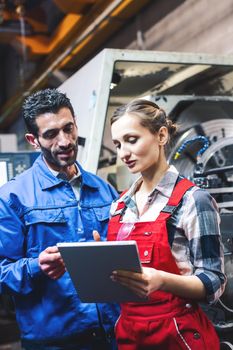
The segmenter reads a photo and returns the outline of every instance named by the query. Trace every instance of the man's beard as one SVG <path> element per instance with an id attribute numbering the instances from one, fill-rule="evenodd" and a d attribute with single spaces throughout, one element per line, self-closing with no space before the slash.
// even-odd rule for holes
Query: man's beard
<path id="1" fill-rule="evenodd" d="M 73 145 L 66 149 L 63 148 L 63 149 L 56 150 L 55 152 L 51 152 L 51 150 L 45 147 L 44 147 L 40 144 L 41 151 L 45 159 L 49 165 L 54 166 L 55 166 L 56 170 L 58 170 L 71 165 L 75 162 L 77 157 L 78 151 L 78 141 L 75 142 L 77 143 Z M 73 150 L 73 156 L 69 158 L 66 160 L 61 160 L 56 156 L 60 153 L 67 151 L 70 151 Z"/>

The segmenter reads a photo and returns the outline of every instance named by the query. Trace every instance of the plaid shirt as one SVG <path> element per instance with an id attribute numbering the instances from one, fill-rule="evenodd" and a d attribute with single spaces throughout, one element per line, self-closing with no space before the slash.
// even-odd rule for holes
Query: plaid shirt
<path id="1" fill-rule="evenodd" d="M 224 258 L 219 226 L 220 220 L 217 205 L 215 201 L 206 190 L 199 188 L 195 186 L 186 192 L 182 200 L 181 204 L 169 220 L 167 225 L 169 242 L 173 256 L 180 270 L 181 275 L 195 275 L 200 278 L 205 286 L 207 293 L 207 301 L 210 303 L 214 302 L 220 297 L 224 290 L 226 279 L 224 272 Z M 142 181 L 141 177 L 135 181 L 128 191 L 119 199 L 112 204 L 111 213 L 112 215 L 116 209 L 118 201 L 124 201 L 127 208 L 121 221 L 133 223 L 137 222 L 154 221 L 167 203 L 170 197 L 178 177 L 178 172 L 174 166 L 170 166 L 168 170 L 162 179 L 149 195 L 139 218 L 138 210 L 134 198 L 136 190 Z"/>

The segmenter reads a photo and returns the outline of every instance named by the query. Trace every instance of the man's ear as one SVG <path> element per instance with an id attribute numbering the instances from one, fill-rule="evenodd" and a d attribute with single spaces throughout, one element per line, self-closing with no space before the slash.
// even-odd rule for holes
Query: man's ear
<path id="1" fill-rule="evenodd" d="M 28 143 L 32 145 L 34 149 L 36 149 L 40 148 L 40 145 L 37 138 L 36 137 L 36 136 L 30 133 L 26 133 L 28 134 L 25 134 L 25 137 Z"/>

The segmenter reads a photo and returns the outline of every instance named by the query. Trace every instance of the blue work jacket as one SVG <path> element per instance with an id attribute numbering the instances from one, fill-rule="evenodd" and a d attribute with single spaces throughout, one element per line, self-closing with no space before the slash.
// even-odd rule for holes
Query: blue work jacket
<path id="1" fill-rule="evenodd" d="M 106 236 L 110 205 L 117 195 L 116 191 L 101 179 L 95 175 L 85 171 L 78 165 L 81 175 L 81 181 L 80 201 L 77 200 L 71 186 L 68 181 L 56 178 L 48 168 L 40 155 L 31 168 L 7 183 L 0 188 L 0 293 L 10 294 L 14 297 L 17 319 L 21 332 L 22 338 L 26 340 L 53 340 L 80 334 L 89 328 L 100 327 L 99 319 L 107 332 L 113 327 L 119 313 L 118 305 L 114 304 L 89 304 L 81 302 L 67 272 L 57 280 L 52 280 L 41 271 L 38 262 L 38 257 L 41 251 L 49 246 L 53 246 L 60 242 L 72 242 L 93 240 L 92 231 L 97 230 L 104 240 Z"/>

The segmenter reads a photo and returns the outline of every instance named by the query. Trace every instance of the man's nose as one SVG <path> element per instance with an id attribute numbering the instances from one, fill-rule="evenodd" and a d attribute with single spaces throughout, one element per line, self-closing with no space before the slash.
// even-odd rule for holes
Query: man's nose
<path id="1" fill-rule="evenodd" d="M 57 136 L 58 145 L 61 147 L 68 147 L 71 143 L 71 142 L 70 138 L 68 134 L 61 130 Z"/>

